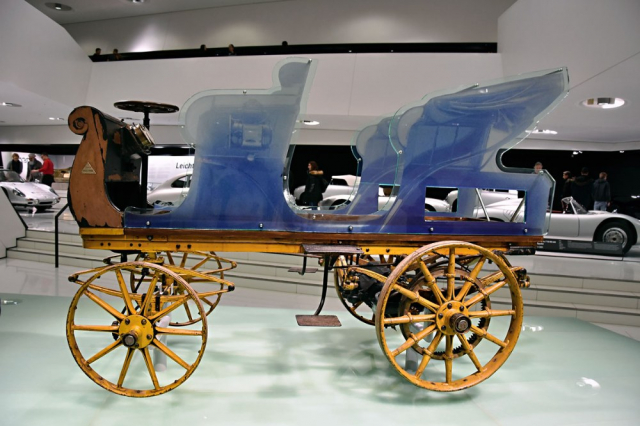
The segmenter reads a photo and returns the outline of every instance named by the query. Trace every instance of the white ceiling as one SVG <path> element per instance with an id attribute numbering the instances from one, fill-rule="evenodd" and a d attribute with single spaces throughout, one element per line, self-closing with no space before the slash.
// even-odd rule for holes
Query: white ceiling
<path id="1" fill-rule="evenodd" d="M 49 0 L 24 0 L 61 25 L 68 24 L 137 16 L 201 9 L 265 3 L 283 2 L 295 0 L 146 0 L 142 3 L 134 3 L 129 0 L 64 0 L 57 2 Z M 45 6 L 46 3 L 60 3 L 71 7 L 73 11 L 58 11 Z"/>

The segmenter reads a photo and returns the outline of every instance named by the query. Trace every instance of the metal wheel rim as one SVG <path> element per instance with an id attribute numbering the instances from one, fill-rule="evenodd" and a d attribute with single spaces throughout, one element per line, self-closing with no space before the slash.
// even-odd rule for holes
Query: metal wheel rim
<path id="1" fill-rule="evenodd" d="M 628 240 L 628 237 L 626 233 L 623 229 L 617 227 L 613 227 L 606 230 L 603 235 L 603 241 L 610 243 L 617 243 L 622 244 L 623 248 L 625 246 Z"/>

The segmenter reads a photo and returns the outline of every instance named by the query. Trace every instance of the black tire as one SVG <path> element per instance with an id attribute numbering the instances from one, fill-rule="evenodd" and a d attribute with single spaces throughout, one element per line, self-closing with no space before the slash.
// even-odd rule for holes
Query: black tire
<path id="1" fill-rule="evenodd" d="M 37 212 L 41 213 L 46 211 L 49 207 L 47 206 L 38 206 L 40 207 L 36 207 Z"/>
<path id="2" fill-rule="evenodd" d="M 597 230 L 594 236 L 594 241 L 601 242 L 609 242 L 622 244 L 623 255 L 624 253 L 625 255 L 636 242 L 637 237 L 634 230 L 630 224 L 625 221 L 618 220 L 614 220 L 601 225 Z"/>
<path id="3" fill-rule="evenodd" d="M 430 205 L 426 204 L 428 205 L 425 205 L 425 211 L 431 212 L 435 212 L 436 210 L 435 208 Z"/>

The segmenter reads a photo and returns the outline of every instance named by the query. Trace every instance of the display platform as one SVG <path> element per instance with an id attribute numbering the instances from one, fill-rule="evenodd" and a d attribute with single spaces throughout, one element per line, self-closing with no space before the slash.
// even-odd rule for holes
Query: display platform
<path id="1" fill-rule="evenodd" d="M 297 327 L 295 315 L 313 310 L 312 298 L 305 296 L 302 308 L 286 309 L 285 294 L 239 290 L 228 295 L 210 317 L 208 346 L 200 365 L 188 381 L 173 391 L 155 398 L 135 399 L 114 395 L 97 386 L 80 371 L 70 353 L 65 339 L 65 319 L 70 301 L 68 294 L 75 287 L 69 283 L 55 282 L 65 296 L 43 296 L 0 293 L 2 299 L 17 302 L 3 306 L 0 322 L 0 422 L 3 426 L 151 424 L 158 425 L 380 425 L 384 424 L 483 425 L 637 425 L 640 414 L 637 398 L 640 393 L 640 370 L 636 367 L 640 343 L 589 323 L 567 318 L 525 317 L 525 325 L 514 353 L 495 375 L 474 388 L 451 394 L 430 392 L 413 386 L 397 375 L 381 352 L 373 328 L 357 321 L 345 311 L 334 310 L 344 326 L 337 328 Z"/>

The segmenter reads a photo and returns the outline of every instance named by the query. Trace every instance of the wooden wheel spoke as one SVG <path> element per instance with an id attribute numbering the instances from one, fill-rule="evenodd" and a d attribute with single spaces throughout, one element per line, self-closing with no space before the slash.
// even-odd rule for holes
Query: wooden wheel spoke
<path id="1" fill-rule="evenodd" d="M 360 306 L 362 305 L 363 301 L 360 301 L 356 302 L 356 303 L 352 305 L 352 309 L 355 310 Z"/>
<path id="2" fill-rule="evenodd" d="M 167 257 L 169 261 L 170 266 L 171 265 L 175 265 L 175 263 L 172 256 L 171 252 L 166 252 Z"/>
<path id="3" fill-rule="evenodd" d="M 425 263 L 422 259 L 418 259 L 418 265 L 420 269 L 423 274 L 428 287 L 432 290 L 437 299 L 439 304 L 444 304 L 445 300 L 444 296 L 438 286 L 434 278 L 428 269 Z M 437 305 L 433 304 L 436 306 L 437 311 Z"/>
<path id="4" fill-rule="evenodd" d="M 189 300 L 189 296 L 187 295 L 181 297 L 167 307 L 149 317 L 149 321 L 154 321 L 167 315 L 176 309 L 185 304 Z"/>
<path id="5" fill-rule="evenodd" d="M 406 315 L 400 317 L 390 318 L 384 318 L 384 325 L 412 324 L 427 322 L 434 322 L 435 318 L 435 314 L 419 315 L 412 315 L 407 313 Z"/>
<path id="6" fill-rule="evenodd" d="M 452 300 L 454 296 L 455 284 L 455 276 L 456 262 L 455 264 L 456 257 L 455 252 L 455 248 L 449 248 L 449 255 L 447 273 L 447 300 Z"/>
<path id="7" fill-rule="evenodd" d="M 496 271 L 480 279 L 480 281 L 483 287 L 493 283 L 499 280 L 504 277 L 504 274 L 500 271 Z"/>
<path id="8" fill-rule="evenodd" d="M 150 354 L 149 348 L 145 347 L 142 351 L 143 357 L 146 365 L 153 384 L 156 390 L 160 388 L 160 387 L 155 370 L 153 364 Z"/>
<path id="9" fill-rule="evenodd" d="M 152 344 L 160 350 L 170 358 L 177 363 L 187 370 L 190 368 L 190 365 L 188 364 L 172 351 L 166 346 L 159 341 L 158 339 L 154 339 L 152 343 Z"/>
<path id="10" fill-rule="evenodd" d="M 396 284 L 393 286 L 393 290 L 397 291 L 410 300 L 418 303 L 424 307 L 435 313 L 438 309 L 438 305 L 437 305 L 430 301 L 422 297 L 417 293 L 403 287 L 400 285 Z"/>
<path id="11" fill-rule="evenodd" d="M 452 383 L 452 375 L 453 353 L 453 335 L 446 335 L 446 346 L 444 358 L 445 366 L 445 374 L 447 383 Z"/>
<path id="12" fill-rule="evenodd" d="M 113 342 L 109 345 L 97 353 L 86 361 L 89 365 L 108 354 L 114 350 L 115 349 L 122 345 L 122 343 L 121 339 L 117 339 L 119 340 Z"/>
<path id="13" fill-rule="evenodd" d="M 102 325 L 73 325 L 72 328 L 75 331 L 83 331 L 106 332 L 112 332 L 110 333 L 118 332 L 119 328 L 117 325 L 110 325 L 106 326 Z"/>
<path id="14" fill-rule="evenodd" d="M 489 287 L 479 290 L 478 294 L 477 294 L 468 300 L 463 303 L 468 308 L 476 304 L 482 300 L 485 299 L 493 293 L 506 285 L 508 281 L 501 281 Z"/>
<path id="15" fill-rule="evenodd" d="M 483 369 L 482 365 L 473 351 L 473 350 L 467 341 L 465 336 L 461 334 L 457 334 L 457 336 L 463 347 L 465 351 L 465 352 L 469 357 L 479 372 L 483 371 Z"/>
<path id="16" fill-rule="evenodd" d="M 391 355 L 395 357 L 402 353 L 436 330 L 436 325 L 434 324 L 427 327 L 421 331 L 416 334 L 411 334 L 407 340 L 399 347 L 395 350 L 391 352 Z"/>
<path id="17" fill-rule="evenodd" d="M 125 378 L 129 368 L 135 349 L 131 348 L 128 348 L 128 350 L 117 384 L 118 387 L 122 387 Z"/>
<path id="18" fill-rule="evenodd" d="M 155 330 L 157 334 L 179 335 L 188 336 L 202 336 L 202 330 L 180 329 L 157 327 Z"/>
<path id="19" fill-rule="evenodd" d="M 181 260 L 180 267 L 183 268 L 185 267 L 186 262 L 188 258 L 188 252 L 184 252 Z"/>
<path id="20" fill-rule="evenodd" d="M 189 269 L 193 270 L 196 270 L 206 263 L 209 259 L 210 258 L 206 257 L 203 259 L 191 268 Z"/>
<path id="21" fill-rule="evenodd" d="M 189 320 L 189 321 L 193 321 L 193 317 L 191 313 L 191 311 L 189 307 L 188 303 L 185 303 L 184 305 L 185 311 Z"/>
<path id="22" fill-rule="evenodd" d="M 459 291 L 455 298 L 456 301 L 460 301 L 464 300 L 475 281 L 486 261 L 486 257 L 483 256 L 474 267 L 469 276 L 466 280 L 463 286 Z"/>
<path id="23" fill-rule="evenodd" d="M 140 309 L 139 314 L 143 315 L 148 309 L 151 302 L 154 297 L 156 285 L 159 278 L 158 273 L 156 273 L 151 281 L 146 294 L 142 302 Z"/>
<path id="24" fill-rule="evenodd" d="M 484 330 L 472 325 L 471 327 L 471 331 L 484 338 L 503 348 L 507 346 L 507 343 L 501 340 L 489 333 Z"/>
<path id="25" fill-rule="evenodd" d="M 444 334 L 438 331 L 432 342 L 424 352 L 421 362 L 415 374 L 415 377 L 420 378 L 422 375 L 432 357 L 433 353 L 439 344 Z"/>
<path id="26" fill-rule="evenodd" d="M 123 276 L 121 270 L 117 269 L 115 272 L 116 276 L 122 295 L 122 297 L 125 303 L 126 308 L 130 315 L 137 313 L 134 307 L 126 284 Z"/>
<path id="27" fill-rule="evenodd" d="M 483 311 L 473 311 L 469 312 L 469 318 L 489 318 L 503 316 L 512 316 L 516 314 L 516 310 L 493 310 L 487 309 Z"/>
<path id="28" fill-rule="evenodd" d="M 84 293 L 87 297 L 98 305 L 114 317 L 119 320 L 123 320 L 125 316 L 106 302 L 94 294 L 87 290 Z"/>

